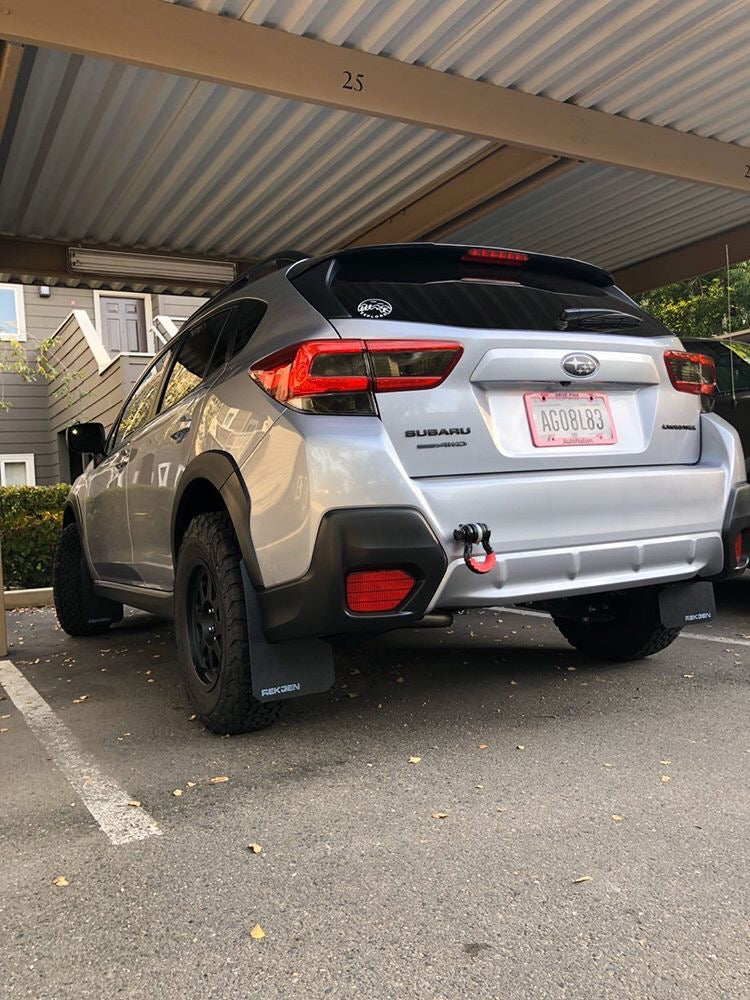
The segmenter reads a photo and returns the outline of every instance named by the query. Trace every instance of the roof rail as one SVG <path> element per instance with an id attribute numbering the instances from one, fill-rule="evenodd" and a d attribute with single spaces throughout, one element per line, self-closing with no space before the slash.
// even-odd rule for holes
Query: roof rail
<path id="1" fill-rule="evenodd" d="M 241 288 L 247 284 L 279 269 L 286 264 L 292 264 L 309 259 L 310 254 L 302 251 L 290 250 L 284 250 L 255 263 L 250 269 L 239 276 L 232 282 L 214 294 L 191 316 L 191 320 L 210 307 L 214 306 L 220 300 Z"/>

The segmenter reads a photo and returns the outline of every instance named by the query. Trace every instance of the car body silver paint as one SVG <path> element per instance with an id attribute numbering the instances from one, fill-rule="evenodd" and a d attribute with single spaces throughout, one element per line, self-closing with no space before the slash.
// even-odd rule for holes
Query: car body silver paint
<path id="1" fill-rule="evenodd" d="M 335 320 L 335 327 L 316 312 L 279 272 L 235 293 L 234 298 L 253 297 L 268 301 L 268 310 L 251 341 L 211 385 L 202 388 L 189 406 L 193 425 L 181 455 L 167 449 L 163 462 L 153 449 L 151 471 L 162 469 L 157 508 L 167 510 L 185 466 L 204 452 L 224 451 L 236 461 L 251 497 L 250 526 L 263 584 L 268 587 L 299 578 L 309 567 L 320 521 L 327 511 L 350 507 L 410 506 L 421 510 L 445 549 L 450 564 L 431 606 L 472 606 L 629 587 L 717 572 L 722 560 L 720 533 L 731 487 L 745 479 L 745 465 L 736 432 L 718 417 L 701 413 L 698 398 L 672 390 L 663 365 L 663 350 L 682 348 L 676 337 L 645 338 L 579 333 L 470 330 L 371 320 Z M 464 355 L 445 383 L 436 390 L 378 395 L 379 417 L 318 416 L 283 407 L 247 376 L 252 363 L 293 342 L 337 337 L 456 340 L 464 346 Z M 609 393 L 619 436 L 617 446 L 534 450 L 520 402 L 524 392 L 563 384 L 562 359 L 575 352 L 592 353 L 601 367 L 584 384 Z M 112 455 L 80 477 L 73 489 L 84 513 L 84 533 L 90 561 L 100 566 L 111 562 L 114 532 L 127 549 L 131 532 L 124 514 L 126 487 Z M 488 522 L 499 557 L 497 571 L 482 578 L 467 571 L 452 535 L 454 526 L 468 519 Z M 405 431 L 418 427 L 468 428 L 467 447 L 419 453 Z M 159 561 L 160 585 L 168 588 L 173 574 L 163 544 L 144 540 L 132 557 L 143 569 Z M 131 448 L 142 436 L 165 434 L 177 414 L 163 414 L 130 439 Z M 662 424 L 699 426 L 699 433 L 663 430 Z"/>

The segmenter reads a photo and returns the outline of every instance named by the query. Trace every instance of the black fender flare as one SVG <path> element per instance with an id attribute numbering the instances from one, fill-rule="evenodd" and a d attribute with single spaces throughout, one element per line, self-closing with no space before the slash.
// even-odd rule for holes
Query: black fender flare
<path id="1" fill-rule="evenodd" d="M 232 456 L 225 452 L 213 451 L 202 453 L 189 463 L 179 481 L 173 504 L 171 527 L 172 554 L 176 566 L 176 543 L 178 532 L 178 516 L 183 497 L 193 483 L 200 480 L 209 482 L 220 495 L 229 514 L 249 577 L 255 589 L 262 586 L 260 571 L 250 531 L 251 500 L 238 466 Z"/>

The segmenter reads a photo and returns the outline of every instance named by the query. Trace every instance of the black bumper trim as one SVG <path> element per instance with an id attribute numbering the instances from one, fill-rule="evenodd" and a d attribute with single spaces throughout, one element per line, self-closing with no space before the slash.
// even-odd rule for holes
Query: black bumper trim
<path id="1" fill-rule="evenodd" d="M 334 636 L 342 634 L 385 632 L 395 628 L 406 627 L 422 618 L 447 568 L 447 556 L 436 536 L 420 511 L 409 508 L 354 508 L 328 512 L 321 520 L 309 570 L 303 577 L 289 583 L 257 591 L 267 639 L 272 642 L 309 636 Z M 373 614 L 353 614 L 346 606 L 345 576 L 348 571 L 379 568 L 401 568 L 411 573 L 417 581 L 414 591 L 397 611 Z"/>
<path id="2" fill-rule="evenodd" d="M 712 582 L 729 579 L 741 575 L 747 568 L 747 564 L 739 569 L 735 567 L 734 541 L 739 531 L 750 531 L 750 483 L 745 483 L 737 486 L 733 489 L 727 509 L 722 535 L 724 555 L 724 567 L 721 573 L 709 578 Z"/>

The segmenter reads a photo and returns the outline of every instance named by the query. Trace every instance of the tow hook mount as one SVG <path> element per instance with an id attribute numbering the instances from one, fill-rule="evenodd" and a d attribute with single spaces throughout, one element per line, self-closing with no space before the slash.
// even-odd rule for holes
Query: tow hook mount
<path id="1" fill-rule="evenodd" d="M 496 555 L 490 544 L 491 529 L 483 521 L 478 523 L 460 524 L 458 528 L 454 530 L 454 540 L 464 542 L 464 548 L 463 557 L 466 565 L 473 573 L 484 574 L 491 571 L 496 566 Z M 482 561 L 472 553 L 474 544 L 481 544 L 486 555 Z"/>

